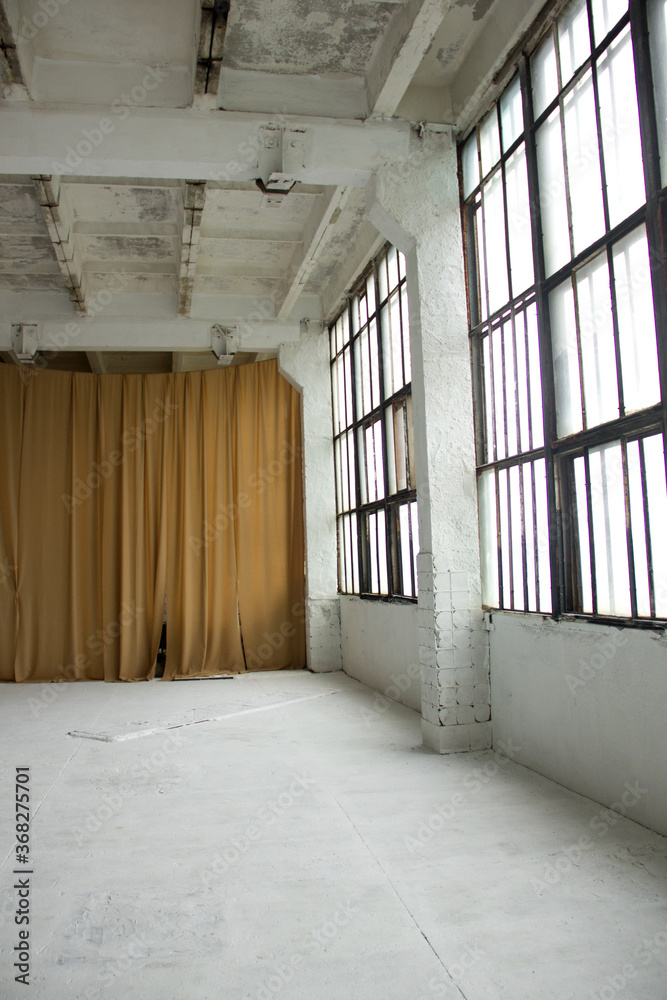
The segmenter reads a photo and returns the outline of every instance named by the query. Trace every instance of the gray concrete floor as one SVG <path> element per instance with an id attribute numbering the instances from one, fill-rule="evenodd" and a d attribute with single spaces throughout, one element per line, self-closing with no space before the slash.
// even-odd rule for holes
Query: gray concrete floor
<path id="1" fill-rule="evenodd" d="M 0 687 L 0 995 L 3 1000 L 125 1000 L 462 1000 L 665 1000 L 667 996 L 666 840 L 492 752 L 439 757 L 421 748 L 419 717 L 401 706 L 384 707 L 373 692 L 342 674 L 258 673 L 222 681 L 103 685 L 92 683 Z M 14 981 L 12 948 L 20 942 L 14 918 L 17 902 L 14 839 L 14 768 L 30 765 L 33 816 L 31 834 L 30 989 Z M 116 737 L 105 743 L 68 735 L 73 729 Z M 155 733 L 146 731 L 223 715 L 228 718 Z"/>

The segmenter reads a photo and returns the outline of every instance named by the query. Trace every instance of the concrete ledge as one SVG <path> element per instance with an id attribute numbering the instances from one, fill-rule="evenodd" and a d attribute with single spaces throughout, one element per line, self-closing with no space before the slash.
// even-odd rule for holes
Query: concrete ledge
<path id="1" fill-rule="evenodd" d="M 439 726 L 422 719 L 421 724 L 423 741 L 426 746 L 442 754 L 473 750 L 490 749 L 492 745 L 492 726 L 490 722 L 456 725 Z"/>

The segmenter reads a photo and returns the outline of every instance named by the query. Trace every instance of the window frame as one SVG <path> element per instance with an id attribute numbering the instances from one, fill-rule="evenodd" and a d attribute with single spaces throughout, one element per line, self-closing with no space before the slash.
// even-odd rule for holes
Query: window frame
<path id="1" fill-rule="evenodd" d="M 339 506 L 338 492 L 336 497 L 338 553 L 338 593 L 369 600 L 415 605 L 418 600 L 416 558 L 419 543 L 412 533 L 417 523 L 417 497 L 412 416 L 412 392 L 411 363 L 405 354 L 410 352 L 409 317 L 402 315 L 408 303 L 406 264 L 398 249 L 387 243 L 366 266 L 346 297 L 345 303 L 329 326 L 332 396 L 336 395 L 335 366 L 349 349 L 350 397 L 352 416 L 350 424 L 337 429 L 335 408 L 332 413 L 335 473 L 337 484 L 343 471 L 340 457 L 343 437 L 351 436 L 354 467 L 354 497 L 349 508 Z M 383 315 L 388 315 L 390 299 L 397 295 L 400 320 L 401 367 L 403 380 L 406 375 L 406 363 L 410 363 L 410 378 L 394 392 L 387 396 L 385 346 L 388 339 L 383 328 Z M 359 354 L 362 334 L 374 323 L 377 331 L 377 371 L 375 375 L 379 389 L 379 401 L 366 412 L 359 412 Z M 382 482 L 376 481 L 376 497 L 363 499 L 362 482 L 367 476 L 367 452 L 360 439 L 364 432 L 379 421 L 382 446 Z M 387 424 L 392 422 L 392 440 L 394 433 L 394 410 L 403 408 L 404 447 L 407 486 L 392 490 L 390 480 L 390 445 Z M 346 517 L 356 518 L 357 546 L 356 565 L 357 589 L 344 589 L 342 568 L 344 563 L 343 522 Z M 378 561 L 374 569 L 379 579 L 381 575 L 379 549 L 381 543 L 386 554 L 387 593 L 374 592 L 372 584 L 373 571 L 370 564 L 373 549 L 368 531 L 369 520 L 374 516 L 384 521 L 384 531 L 377 530 Z M 400 508 L 410 507 L 408 519 L 408 544 L 412 595 L 403 594 L 403 570 L 400 539 Z M 379 270 L 393 250 L 397 256 L 398 283 L 391 287 L 388 278 L 386 294 L 382 297 Z M 375 306 L 364 321 L 353 322 L 353 311 L 366 290 L 368 281 L 373 282 Z M 334 346 L 335 327 L 346 313 L 349 334 L 339 349 Z M 374 362 L 369 356 L 369 372 Z"/>
<path id="2" fill-rule="evenodd" d="M 628 549 L 631 615 L 614 615 L 583 612 L 576 581 L 583 572 L 573 544 L 572 478 L 575 458 L 598 446 L 620 442 L 625 454 L 626 441 L 662 432 L 667 473 L 667 265 L 663 248 L 667 243 L 664 221 L 667 216 L 667 187 L 662 186 L 647 4 L 639 0 L 629 0 L 628 10 L 598 43 L 593 34 L 593 0 L 586 0 L 591 52 L 564 86 L 558 75 L 557 93 L 534 118 L 531 59 L 551 32 L 557 42 L 559 19 L 571 4 L 559 4 L 553 16 L 515 61 L 516 72 L 507 77 L 510 82 L 459 141 L 459 175 L 475 417 L 475 432 L 478 478 L 492 470 L 519 466 L 537 458 L 546 460 L 548 543 L 551 583 L 551 611 L 505 607 L 488 609 L 519 613 L 643 628 L 664 628 L 667 615 L 648 617 L 638 615 L 632 548 Z M 619 417 L 590 427 L 580 430 L 560 437 L 557 430 L 555 373 L 549 295 L 600 254 L 605 253 L 610 266 L 613 246 L 643 225 L 646 229 L 661 400 L 639 411 L 624 414 L 619 357 L 619 338 L 614 281 L 610 278 L 614 341 L 619 389 Z M 558 108 L 561 115 L 561 138 L 564 134 L 563 101 L 590 72 L 593 86 L 605 233 L 575 254 L 572 228 L 569 224 L 570 260 L 552 273 L 546 271 L 538 169 L 537 132 Z M 533 296 L 536 302 L 543 418 L 544 446 L 500 458 L 487 454 L 487 416 L 485 408 L 483 340 L 506 313 Z M 502 176 L 509 297 L 512 293 L 506 179 L 506 164 L 523 143 L 525 148 L 534 275 L 534 284 L 485 317 L 478 303 L 481 297 L 475 245 L 474 208 L 493 175 Z M 634 57 L 645 198 L 642 205 L 611 227 L 596 67 L 605 52 L 628 29 Z M 524 130 L 504 149 L 500 138 L 500 159 L 483 175 L 481 160 L 481 142 L 478 137 L 477 183 L 464 197 L 464 150 L 471 136 L 479 132 L 488 115 L 495 112 L 501 137 L 501 99 L 519 75 Z M 624 476 L 628 540 L 631 532 L 626 469 Z M 568 164 L 564 154 L 564 176 L 570 216 Z M 498 542 L 498 575 L 502 579 L 501 546 Z M 651 588 L 651 612 L 655 613 L 654 596 Z M 594 529 L 589 508 L 589 533 Z M 585 377 L 580 358 L 579 378 Z M 495 522 L 501 533 L 500 514 Z M 649 550 L 649 579 L 652 573 Z"/>

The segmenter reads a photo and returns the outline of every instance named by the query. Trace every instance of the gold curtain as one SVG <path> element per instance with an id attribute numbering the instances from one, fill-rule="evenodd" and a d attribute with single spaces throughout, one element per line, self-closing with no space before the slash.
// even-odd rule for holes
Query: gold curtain
<path id="1" fill-rule="evenodd" d="M 152 677 L 162 624 L 165 584 L 168 604 L 168 657 L 165 678 L 305 665 L 303 614 L 303 524 L 301 486 L 301 442 L 298 397 L 271 362 L 183 375 L 121 376 L 45 372 L 34 375 L 0 364 L 0 680 L 34 681 L 87 679 L 136 680 Z"/>

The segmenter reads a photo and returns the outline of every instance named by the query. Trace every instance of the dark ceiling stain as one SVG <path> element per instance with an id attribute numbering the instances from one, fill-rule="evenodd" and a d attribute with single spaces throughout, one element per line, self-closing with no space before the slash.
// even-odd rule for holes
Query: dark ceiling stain
<path id="1" fill-rule="evenodd" d="M 473 21 L 481 21 L 486 15 L 493 4 L 494 0 L 455 0 L 455 5 L 459 7 L 469 7 L 473 8 Z"/>
<path id="2" fill-rule="evenodd" d="M 138 208 L 138 219 L 142 222 L 159 222 L 171 219 L 171 201 L 169 191 L 159 188 L 132 187 L 129 192 L 135 200 Z"/>

